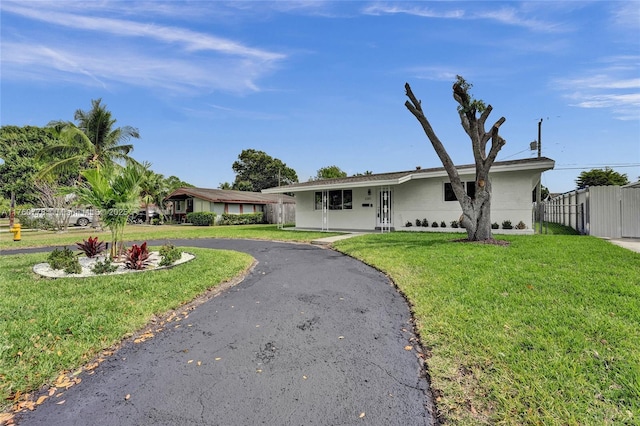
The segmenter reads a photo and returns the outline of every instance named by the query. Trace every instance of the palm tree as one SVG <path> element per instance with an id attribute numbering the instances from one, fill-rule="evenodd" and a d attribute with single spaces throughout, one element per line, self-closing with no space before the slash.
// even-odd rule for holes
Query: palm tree
<path id="1" fill-rule="evenodd" d="M 71 122 L 61 121 L 50 122 L 48 126 L 61 143 L 44 148 L 38 155 L 38 159 L 62 158 L 61 160 L 53 161 L 40 171 L 39 176 L 59 173 L 67 170 L 79 161 L 82 168 L 98 168 L 114 163 L 131 163 L 136 161 L 128 155 L 133 149 L 133 145 L 125 143 L 130 139 L 140 137 L 138 129 L 128 126 L 114 128 L 116 120 L 111 117 L 111 112 L 107 110 L 106 105 L 101 104 L 101 99 L 92 100 L 92 107 L 89 111 L 77 110 L 74 115 L 77 125 Z"/>
<path id="2" fill-rule="evenodd" d="M 83 170 L 82 174 L 84 180 L 76 187 L 67 190 L 75 194 L 79 201 L 92 206 L 101 211 L 101 219 L 111 232 L 111 242 L 110 255 L 113 259 L 118 253 L 118 244 L 122 245 L 124 229 L 129 216 L 138 206 L 140 190 L 140 184 L 145 170 L 139 165 L 131 164 L 123 167 L 109 165 L 101 168 Z"/>
<path id="3" fill-rule="evenodd" d="M 146 161 L 143 165 L 145 169 L 143 177 L 140 183 L 140 197 L 145 206 L 146 216 L 146 222 L 150 224 L 150 216 L 149 205 L 154 204 L 163 210 L 162 204 L 164 199 L 168 194 L 167 186 L 163 175 L 155 173 L 149 167 L 152 165 Z"/>

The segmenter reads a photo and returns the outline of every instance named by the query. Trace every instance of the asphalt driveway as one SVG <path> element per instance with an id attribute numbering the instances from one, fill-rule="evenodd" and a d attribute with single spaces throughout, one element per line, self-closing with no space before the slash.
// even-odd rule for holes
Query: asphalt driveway
<path id="1" fill-rule="evenodd" d="M 428 382 L 419 358 L 408 305 L 384 275 L 360 262 L 331 250 L 310 245 L 239 240 L 173 240 L 176 245 L 237 250 L 251 254 L 259 263 L 242 282 L 199 306 L 179 321 L 175 321 L 143 343 L 127 342 L 91 373 L 81 373 L 81 383 L 68 389 L 61 398 L 50 398 L 34 411 L 17 417 L 20 425 L 356 425 L 430 425 L 435 424 Z"/>

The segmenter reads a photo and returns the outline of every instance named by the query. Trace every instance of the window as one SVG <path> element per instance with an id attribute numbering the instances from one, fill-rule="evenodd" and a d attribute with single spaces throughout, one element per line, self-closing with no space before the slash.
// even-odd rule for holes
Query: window
<path id="1" fill-rule="evenodd" d="M 328 210 L 348 210 L 352 209 L 353 204 L 352 195 L 352 190 L 333 190 L 328 192 Z M 315 192 L 314 197 L 314 210 L 322 210 L 322 192 Z"/>
<path id="2" fill-rule="evenodd" d="M 315 196 L 314 200 L 315 210 L 322 210 L 322 192 L 315 192 Z"/>
<path id="3" fill-rule="evenodd" d="M 456 197 L 450 182 L 446 182 L 444 185 L 444 201 L 457 201 L 457 197 Z M 475 182 L 471 181 L 466 182 L 462 182 L 466 187 L 466 192 L 473 200 L 475 197 Z"/>

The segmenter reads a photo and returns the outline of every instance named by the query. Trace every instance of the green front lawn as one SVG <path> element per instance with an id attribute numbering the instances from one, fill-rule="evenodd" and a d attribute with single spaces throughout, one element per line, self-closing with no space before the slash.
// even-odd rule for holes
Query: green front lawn
<path id="1" fill-rule="evenodd" d="M 74 370 L 90 361 L 102 351 L 143 327 L 154 317 L 191 301 L 208 289 L 237 276 L 247 269 L 254 260 L 247 254 L 229 251 L 190 248 L 184 250 L 197 255 L 194 260 L 170 269 L 118 275 L 77 278 L 45 279 L 33 273 L 32 268 L 36 263 L 46 262 L 47 254 L 41 253 L 0 257 L 0 366 L 0 412 L 14 402 L 25 400 L 20 395 L 37 389 L 46 384 L 52 384 L 61 372 Z M 177 316 L 185 318 L 180 311 Z"/>
<path id="2" fill-rule="evenodd" d="M 298 231 L 287 229 L 278 229 L 276 225 L 209 226 L 169 225 L 152 226 L 148 225 L 127 225 L 124 234 L 125 240 L 140 243 L 147 240 L 162 239 L 225 238 L 240 238 L 303 242 L 309 242 L 315 239 L 341 234 L 337 233 Z M 50 231 L 28 231 L 22 232 L 21 241 L 13 241 L 13 233 L 0 233 L 0 250 L 18 248 L 67 245 L 75 247 L 75 243 L 92 236 L 99 236 L 101 240 L 110 241 L 110 232 L 106 229 L 102 231 L 83 228 L 71 227 L 64 233 L 58 233 Z"/>
<path id="3" fill-rule="evenodd" d="M 640 255 L 593 237 L 560 235 L 499 236 L 510 243 L 509 247 L 455 242 L 460 234 L 398 233 L 369 235 L 340 241 L 334 247 L 388 273 L 412 305 L 423 347 L 428 355 L 427 364 L 438 409 L 442 417 L 455 424 L 557 424 L 561 425 L 640 424 Z"/>

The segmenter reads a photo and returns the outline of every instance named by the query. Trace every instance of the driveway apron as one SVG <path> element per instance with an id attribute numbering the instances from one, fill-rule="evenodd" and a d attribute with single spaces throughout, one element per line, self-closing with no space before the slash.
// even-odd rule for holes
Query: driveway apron
<path id="1" fill-rule="evenodd" d="M 68 389 L 61 398 L 49 398 L 34 411 L 18 415 L 20 425 L 319 425 L 431 425 L 435 423 L 426 375 L 416 351 L 416 341 L 407 303 L 384 275 L 356 260 L 331 250 L 309 245 L 259 241 L 208 239 L 204 240 L 173 240 L 175 245 L 235 250 L 250 253 L 259 262 L 243 281 L 194 309 L 187 318 L 167 324 L 166 328 L 141 344 L 128 341 L 91 373 L 81 373 L 81 383 Z M 148 242 L 159 245 L 166 241 Z"/>

